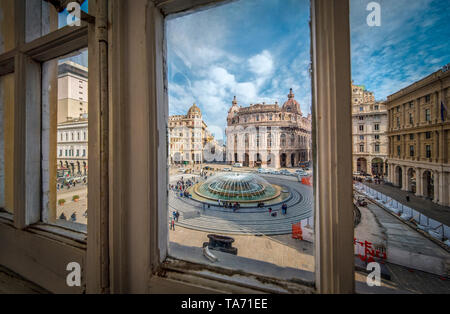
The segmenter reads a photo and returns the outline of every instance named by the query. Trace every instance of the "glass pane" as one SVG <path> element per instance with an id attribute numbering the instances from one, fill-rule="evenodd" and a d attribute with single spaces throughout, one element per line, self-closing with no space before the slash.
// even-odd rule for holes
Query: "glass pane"
<path id="1" fill-rule="evenodd" d="M 54 222 L 67 224 L 72 227 L 87 224 L 87 196 L 88 174 L 88 54 L 87 49 L 63 58 L 48 62 L 44 65 L 44 69 L 49 73 L 50 80 L 56 80 L 57 92 L 52 94 L 49 90 L 49 110 L 44 110 L 49 122 L 49 131 L 43 133 L 49 137 L 50 144 L 48 148 L 49 154 L 49 165 L 48 176 L 50 184 L 49 189 L 49 195 L 48 222 Z"/>
<path id="2" fill-rule="evenodd" d="M 236 2 L 167 21 L 169 84 L 169 201 L 169 234 L 171 255 L 191 259 L 197 262 L 207 262 L 202 252 L 204 246 L 231 267 L 255 273 L 265 272 L 261 265 L 268 265 L 266 275 L 278 276 L 280 267 L 295 269 L 292 276 L 314 273 L 313 224 L 311 83 L 309 74 L 310 56 L 309 1 L 249 1 Z"/>
<path id="3" fill-rule="evenodd" d="M 355 197 L 360 220 L 355 232 L 355 261 L 360 270 L 365 270 L 368 262 L 374 261 L 381 265 L 382 285 L 405 291 L 425 293 L 450 293 L 450 284 L 442 279 L 449 276 L 445 265 L 449 258 L 450 219 L 449 120 L 448 112 L 450 97 L 450 41 L 450 35 L 448 3 L 440 1 L 378 1 L 352 0 L 351 6 L 352 73 L 353 143 L 353 162 Z M 359 279 L 365 286 L 367 274 L 360 271 Z"/>
<path id="4" fill-rule="evenodd" d="M 14 73 L 0 77 L 0 210 L 4 210 L 13 214 L 13 178 L 14 162 L 13 157 L 14 151 L 14 123 Z"/>
<path id="5" fill-rule="evenodd" d="M 84 0 L 80 5 L 78 1 L 67 2 L 67 7 L 61 8 L 46 1 L 26 1 L 27 8 L 26 13 L 27 16 L 26 21 L 26 42 L 30 42 L 51 32 L 69 25 L 78 26 L 80 21 L 79 16 L 82 10 L 88 14 L 88 0 Z M 74 7 L 76 9 L 70 15 L 68 12 L 68 7 L 71 11 Z"/>
<path id="6" fill-rule="evenodd" d="M 15 22 L 14 15 L 14 1 L 6 0 L 0 0 L 0 53 L 6 52 L 15 48 L 15 41 L 14 26 Z"/>

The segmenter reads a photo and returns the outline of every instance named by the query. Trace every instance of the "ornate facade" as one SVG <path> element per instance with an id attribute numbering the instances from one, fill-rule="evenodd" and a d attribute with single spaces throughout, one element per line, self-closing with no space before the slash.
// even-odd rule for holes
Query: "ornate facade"
<path id="1" fill-rule="evenodd" d="M 251 167 L 270 167 L 274 168 L 287 167 L 296 167 L 301 164 L 308 165 L 312 158 L 311 123 L 311 115 L 304 117 L 291 89 L 286 102 L 281 107 L 277 104 L 252 104 L 248 107 L 239 107 L 235 96 L 228 114 L 226 135 L 227 139 L 227 160 L 228 164 L 239 163 Z"/>
<path id="2" fill-rule="evenodd" d="M 385 133 L 388 127 L 387 110 L 384 102 L 376 102 L 373 92 L 367 91 L 364 86 L 352 85 L 352 117 L 353 139 L 353 172 L 366 173 L 382 176 L 387 173 L 388 138 Z"/>
<path id="3" fill-rule="evenodd" d="M 58 106 L 57 115 L 58 119 L 57 134 L 57 163 L 58 175 L 61 176 L 67 173 L 73 176 L 82 175 L 87 175 L 88 169 L 88 68 L 70 61 L 62 62 L 58 67 Z"/>
<path id="4" fill-rule="evenodd" d="M 389 116 L 389 181 L 403 190 L 412 192 L 419 196 L 428 198 L 441 205 L 450 206 L 450 161 L 449 157 L 450 149 L 450 124 L 448 109 L 450 101 L 450 71 L 445 72 L 440 70 L 388 97 L 386 104 Z"/>
<path id="5" fill-rule="evenodd" d="M 210 141 L 212 136 L 208 132 L 206 123 L 202 119 L 202 114 L 200 109 L 195 103 L 188 111 L 187 115 L 175 115 L 169 117 L 169 160 L 170 164 L 201 164 L 204 158 L 203 151 L 205 145 Z"/>

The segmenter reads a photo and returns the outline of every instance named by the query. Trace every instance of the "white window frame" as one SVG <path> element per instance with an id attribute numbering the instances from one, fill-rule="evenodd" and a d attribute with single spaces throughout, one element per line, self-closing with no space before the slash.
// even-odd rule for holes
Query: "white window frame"
<path id="1" fill-rule="evenodd" d="M 167 138 L 168 110 L 164 19 L 190 13 L 194 10 L 224 3 L 228 1 L 200 0 L 191 1 L 135 0 L 131 1 L 111 0 L 111 15 L 114 21 L 112 25 L 110 74 L 112 78 L 110 104 L 112 118 L 110 132 L 113 144 L 111 152 L 111 191 L 121 191 L 110 196 L 111 232 L 110 247 L 114 248 L 111 256 L 111 291 L 118 292 L 183 292 L 228 291 L 221 280 L 201 276 L 186 264 L 175 261 L 165 263 L 168 249 L 167 218 Z M 350 293 L 354 291 L 353 220 L 352 203 L 352 150 L 351 109 L 348 105 L 351 101 L 349 9 L 349 1 L 313 0 L 312 5 L 312 47 L 314 63 L 313 72 L 313 112 L 315 133 L 313 139 L 316 149 L 314 153 L 316 177 L 328 180 L 315 180 L 316 236 L 316 278 L 315 283 L 317 291 L 327 293 Z"/>
<path id="2" fill-rule="evenodd" d="M 14 0 L 14 10 L 15 24 L 13 30 L 15 38 L 15 48 L 0 55 L 0 75 L 13 72 L 15 77 L 14 132 L 14 215 L 8 216 L 0 215 L 0 246 L 5 254 L 0 254 L 0 264 L 40 286 L 49 292 L 62 293 L 104 292 L 109 286 L 104 255 L 109 253 L 103 249 L 109 246 L 102 235 L 106 234 L 99 218 L 103 206 L 91 206 L 101 204 L 98 188 L 89 187 L 89 245 L 85 234 L 62 227 L 53 226 L 46 224 L 41 202 L 42 194 L 45 184 L 45 175 L 50 176 L 49 168 L 41 158 L 41 152 L 48 152 L 43 133 L 51 128 L 40 118 L 45 115 L 43 103 L 53 100 L 57 101 L 55 78 L 50 89 L 42 89 L 43 83 L 50 72 L 43 69 L 44 62 L 55 59 L 87 46 L 93 54 L 89 57 L 90 69 L 90 97 L 89 108 L 95 119 L 97 108 L 104 102 L 96 96 L 98 81 L 101 75 L 97 65 L 103 58 L 95 52 L 101 44 L 98 38 L 99 28 L 103 28 L 101 17 L 107 4 L 105 0 L 89 1 L 89 12 L 94 12 L 98 19 L 83 12 L 81 26 L 68 26 L 48 32 L 50 25 L 40 22 L 46 20 L 44 11 L 54 15 L 49 19 L 57 22 L 57 12 L 49 3 L 42 1 Z M 99 136 L 100 124 L 94 122 L 90 127 L 95 139 L 88 145 L 92 149 L 89 162 L 90 170 L 90 181 L 98 182 L 101 172 L 96 172 L 100 163 L 100 145 L 96 142 L 95 135 Z M 78 287 L 70 287 L 66 285 L 67 265 L 70 261 L 80 263 L 82 271 L 82 285 Z M 51 136 L 56 143 L 58 134 L 56 126 Z M 56 157 L 57 149 L 56 144 L 50 153 Z M 42 178 L 41 167 L 44 169 Z"/>

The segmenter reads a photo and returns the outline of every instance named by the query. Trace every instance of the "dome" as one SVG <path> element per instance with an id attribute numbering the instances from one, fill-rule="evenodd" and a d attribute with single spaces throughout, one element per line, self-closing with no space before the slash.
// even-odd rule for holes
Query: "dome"
<path id="1" fill-rule="evenodd" d="M 283 104 L 282 110 L 289 112 L 297 113 L 301 114 L 300 104 L 294 99 L 295 96 L 293 92 L 293 91 L 292 87 L 288 96 L 288 100 Z"/>
<path id="2" fill-rule="evenodd" d="M 188 112 L 188 116 L 194 116 L 192 115 L 196 116 L 195 115 L 201 116 L 202 114 L 200 108 L 194 103 L 192 107 L 190 108 Z"/>
<path id="3" fill-rule="evenodd" d="M 264 179 L 255 174 L 241 173 L 223 173 L 211 177 L 200 186 L 197 192 L 204 197 L 225 200 L 239 201 L 246 200 L 256 200 L 262 198 L 271 198 L 276 197 L 277 191 L 273 186 Z"/>

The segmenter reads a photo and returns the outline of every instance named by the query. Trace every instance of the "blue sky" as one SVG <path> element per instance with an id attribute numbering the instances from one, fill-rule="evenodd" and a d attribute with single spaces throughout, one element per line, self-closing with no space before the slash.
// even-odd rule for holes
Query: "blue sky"
<path id="1" fill-rule="evenodd" d="M 381 100 L 393 93 L 438 70 L 450 62 L 450 0 L 377 0 L 381 6 L 381 27 L 369 27 L 366 22 L 367 13 L 366 6 L 371 1 L 363 0 L 351 0 L 351 30 L 352 52 L 352 77 L 355 83 L 365 85 L 367 89 L 375 92 L 375 98 Z"/>
<path id="2" fill-rule="evenodd" d="M 311 92 L 309 72 L 310 54 L 310 40 L 309 21 L 310 15 L 309 0 L 242 0 L 233 3 L 170 20 L 167 25 L 169 84 L 169 114 L 184 114 L 194 102 L 201 108 L 206 122 L 210 128 L 225 129 L 226 115 L 234 95 L 238 97 L 239 105 L 246 106 L 252 103 L 283 103 L 291 87 L 305 114 L 310 113 L 311 101 Z M 370 0 L 351 0 L 352 77 L 355 82 L 374 92 L 377 99 L 383 99 L 390 94 L 437 70 L 450 61 L 450 0 L 378 0 L 381 6 L 381 27 L 369 27 L 365 21 L 369 12 L 365 9 Z"/>
<path id="3" fill-rule="evenodd" d="M 82 65 L 86 67 L 88 67 L 88 50 L 86 49 L 82 49 L 84 50 L 77 51 L 73 53 L 69 56 L 66 56 L 58 61 L 62 62 L 68 60 L 69 60 Z M 65 10 L 58 14 L 59 28 L 61 28 L 67 25 L 67 19 L 68 13 L 66 8 Z M 85 0 L 82 4 L 80 8 L 84 12 L 88 13 L 88 0 Z"/>

